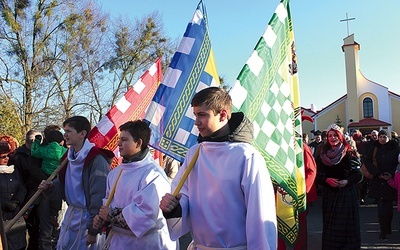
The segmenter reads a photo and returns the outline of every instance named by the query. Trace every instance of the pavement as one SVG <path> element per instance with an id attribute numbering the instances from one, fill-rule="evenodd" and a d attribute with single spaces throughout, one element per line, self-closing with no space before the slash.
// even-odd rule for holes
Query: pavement
<path id="1" fill-rule="evenodd" d="M 394 206 L 393 211 L 394 216 L 392 222 L 392 234 L 387 235 L 388 240 L 384 241 L 379 239 L 379 227 L 377 209 L 377 205 L 373 203 L 373 199 L 367 197 L 364 204 L 360 206 L 360 217 L 361 239 L 361 249 L 380 249 L 384 250 L 395 249 L 400 249 L 400 212 L 396 210 L 398 206 Z M 322 199 L 319 195 L 317 202 L 316 200 L 308 209 L 307 221 L 308 225 L 308 250 L 321 250 L 322 242 Z M 181 249 L 186 249 L 191 240 L 190 234 L 188 234 L 180 239 Z"/>
<path id="2" fill-rule="evenodd" d="M 386 241 L 379 240 L 379 229 L 377 205 L 373 203 L 373 199 L 369 198 L 366 198 L 365 203 L 360 206 L 360 216 L 361 238 L 361 249 L 400 249 L 400 212 L 396 210 L 398 206 L 394 206 L 392 225 L 392 234 L 388 235 Z M 318 200 L 316 201 L 308 208 L 309 210 L 307 217 L 308 229 L 308 250 L 320 250 L 322 243 L 322 204 L 321 197 L 318 197 Z"/>

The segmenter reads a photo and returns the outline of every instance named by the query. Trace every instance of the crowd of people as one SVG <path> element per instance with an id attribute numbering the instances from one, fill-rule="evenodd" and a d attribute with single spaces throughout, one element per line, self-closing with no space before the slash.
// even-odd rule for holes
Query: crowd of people
<path id="1" fill-rule="evenodd" d="M 333 124 L 323 131 L 311 131 L 314 135 L 314 140 L 308 144 L 312 149 L 317 165 L 317 176 L 316 181 L 318 185 L 319 193 L 322 197 L 323 230 L 322 249 L 360 249 L 361 245 L 359 213 L 359 205 L 365 203 L 366 197 L 372 198 L 377 205 L 377 220 L 380 230 L 378 237 L 381 241 L 386 241 L 392 232 L 393 206 L 398 199 L 400 184 L 400 142 L 397 133 L 383 129 L 379 131 L 373 130 L 365 136 L 358 130 L 354 130 L 350 135 L 337 125 Z"/>
<path id="2" fill-rule="evenodd" d="M 2 217 L 5 222 L 12 220 L 26 203 L 31 204 L 23 216 L 28 229 L 7 234 L 8 249 L 187 249 L 286 249 L 286 244 L 278 235 L 275 203 L 277 187 L 273 185 L 264 157 L 252 146 L 253 136 L 253 125 L 242 112 L 232 112 L 232 99 L 222 88 L 212 87 L 200 91 L 194 96 L 191 103 L 195 117 L 195 124 L 199 131 L 198 143 L 189 149 L 182 164 L 165 155 L 157 163 L 149 149 L 151 131 L 146 122 L 139 120 L 127 122 L 119 127 L 119 153 L 123 161 L 113 170 L 110 165 L 114 155 L 111 151 L 97 147 L 87 139 L 92 126 L 84 116 L 68 117 L 61 126 L 49 125 L 42 132 L 33 129 L 27 132 L 24 144 L 19 147 L 15 140 L 0 138 L 0 198 Z M 312 131 L 314 138 L 310 143 L 307 133 L 303 135 L 305 177 L 308 206 L 317 199 L 317 192 L 322 198 L 322 249 L 361 249 L 359 207 L 367 196 L 375 199 L 377 206 L 377 218 L 380 228 L 379 239 L 386 240 L 392 231 L 393 209 L 394 202 L 400 200 L 400 140 L 386 129 L 371 132 L 367 139 L 358 129 L 350 135 L 337 125 L 333 124 L 323 131 Z M 307 210 L 299 215 L 299 238 L 293 249 L 307 249 Z M 67 204 L 65 212 L 60 212 L 63 200 Z M 186 237 L 191 240 L 187 247 L 181 240 Z M 57 170 L 57 176 L 53 181 L 49 177 Z"/>

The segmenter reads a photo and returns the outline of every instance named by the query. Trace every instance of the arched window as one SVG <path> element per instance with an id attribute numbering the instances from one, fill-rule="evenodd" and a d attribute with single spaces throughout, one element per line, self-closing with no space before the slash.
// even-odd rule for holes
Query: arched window
<path id="1" fill-rule="evenodd" d="M 363 117 L 365 118 L 369 118 L 373 117 L 373 102 L 371 98 L 368 97 L 363 100 Z"/>

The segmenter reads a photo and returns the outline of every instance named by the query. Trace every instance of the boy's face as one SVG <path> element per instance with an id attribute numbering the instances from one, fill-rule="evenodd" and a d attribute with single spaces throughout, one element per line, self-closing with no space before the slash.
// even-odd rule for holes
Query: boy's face
<path id="1" fill-rule="evenodd" d="M 84 139 L 85 141 L 86 132 L 87 131 L 83 130 L 80 132 L 76 132 L 78 131 L 74 128 L 68 125 L 65 125 L 64 128 L 64 138 L 67 145 L 73 147 L 78 147 L 82 146 Z"/>
<path id="2" fill-rule="evenodd" d="M 198 106 L 194 106 L 193 109 L 194 114 L 196 118 L 195 123 L 198 129 L 201 136 L 204 137 L 209 136 L 213 133 L 220 129 L 222 127 L 227 123 L 226 111 L 225 110 L 221 111 L 221 113 L 214 115 L 213 111 L 209 109 L 203 104 L 204 105 Z"/>
<path id="3" fill-rule="evenodd" d="M 141 142 L 140 138 L 136 143 L 133 139 L 132 135 L 127 131 L 121 131 L 120 133 L 120 137 L 118 143 L 120 155 L 124 158 L 128 159 L 130 158 L 137 153 L 141 151 Z"/>

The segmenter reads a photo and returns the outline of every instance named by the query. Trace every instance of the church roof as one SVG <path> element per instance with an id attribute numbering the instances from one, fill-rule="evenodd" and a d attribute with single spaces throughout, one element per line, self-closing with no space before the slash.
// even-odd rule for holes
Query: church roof
<path id="1" fill-rule="evenodd" d="M 389 94 L 398 98 L 400 98 L 400 95 L 396 93 L 389 91 L 388 92 Z"/>
<path id="2" fill-rule="evenodd" d="M 323 113 L 328 110 L 337 105 L 345 100 L 346 100 L 347 96 L 347 94 L 346 94 L 342 96 L 327 106 L 318 111 L 314 112 L 314 115 L 311 116 L 313 117 L 321 113 Z"/>
<path id="3" fill-rule="evenodd" d="M 357 122 L 353 122 L 348 125 L 349 129 L 351 127 L 370 127 L 379 126 L 377 127 L 391 126 L 391 124 L 377 119 L 371 118 L 365 118 Z"/>

